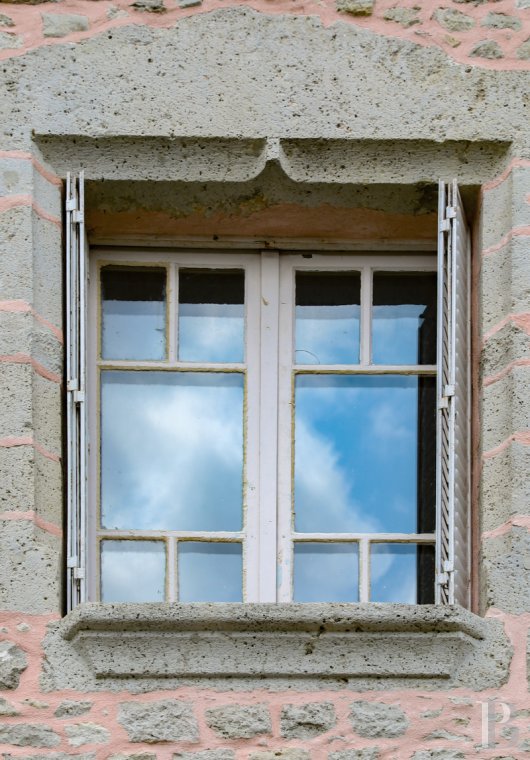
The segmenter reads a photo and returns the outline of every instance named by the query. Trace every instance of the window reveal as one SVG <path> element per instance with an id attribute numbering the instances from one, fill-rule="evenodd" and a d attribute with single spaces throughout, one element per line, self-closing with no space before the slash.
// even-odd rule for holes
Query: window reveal
<path id="1" fill-rule="evenodd" d="M 92 440 L 88 515 L 86 501 L 85 293 L 86 248 L 82 234 L 82 181 L 70 181 L 67 189 L 68 477 L 68 608 L 86 599 L 109 601 L 383 601 L 420 602 L 466 600 L 469 583 L 467 541 L 468 461 L 460 455 L 467 447 L 466 365 L 469 339 L 461 328 L 466 311 L 468 241 L 456 186 L 440 185 L 440 232 L 437 273 L 426 256 L 247 253 L 177 253 L 158 255 L 109 251 L 95 255 L 91 302 L 91 347 L 90 420 Z"/>

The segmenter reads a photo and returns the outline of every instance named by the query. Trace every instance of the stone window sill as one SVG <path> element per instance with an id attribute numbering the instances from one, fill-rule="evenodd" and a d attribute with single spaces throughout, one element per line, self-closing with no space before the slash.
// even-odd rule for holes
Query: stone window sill
<path id="1" fill-rule="evenodd" d="M 51 630 L 45 643 L 47 666 L 43 684 L 44 688 L 109 689 L 144 691 L 193 683 L 212 688 L 259 688 L 327 688 L 382 688 L 397 687 L 448 688 L 464 686 L 480 689 L 499 685 L 506 680 L 511 651 L 498 620 L 483 619 L 457 606 L 364 604 L 84 604 L 68 615 Z"/>

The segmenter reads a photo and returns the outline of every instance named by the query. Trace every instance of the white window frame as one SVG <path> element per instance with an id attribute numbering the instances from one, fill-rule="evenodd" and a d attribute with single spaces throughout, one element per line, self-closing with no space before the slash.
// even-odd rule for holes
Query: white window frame
<path id="1" fill-rule="evenodd" d="M 291 362 L 285 358 L 292 355 L 292 314 L 285 316 L 286 300 L 291 298 L 293 278 L 284 274 L 300 256 L 266 249 L 259 258 L 261 284 L 259 326 L 250 326 L 256 339 L 247 341 L 255 353 L 246 359 L 260 370 L 257 378 L 247 384 L 248 438 L 262 455 L 247 457 L 248 509 L 245 526 L 244 601 L 289 601 L 290 588 L 284 580 L 276 590 L 277 552 L 286 571 L 280 575 L 291 580 L 291 551 L 293 535 L 291 524 L 291 478 L 286 473 L 286 463 L 290 461 L 290 395 Z M 469 447 L 469 269 L 470 245 L 457 186 L 455 181 L 450 186 L 440 182 L 438 261 L 439 312 L 437 377 L 438 451 L 436 554 L 436 602 L 469 604 Z M 90 441 L 97 441 L 97 388 L 92 375 L 95 365 L 94 336 L 99 334 L 99 315 L 95 287 L 91 288 L 88 322 L 93 327 L 88 362 L 86 358 L 86 247 L 84 233 L 82 176 L 67 179 L 67 431 L 68 473 L 67 492 L 68 514 L 68 610 L 85 600 L 96 600 L 95 552 L 97 544 L 93 519 L 87 518 L 87 488 L 89 497 L 88 511 L 93 515 L 97 478 L 97 459 L 91 446 L 87 487 L 86 464 Z M 193 249 L 178 253 L 150 248 L 106 252 L 110 263 L 120 261 L 154 266 L 175 256 L 196 266 L 210 260 L 215 268 L 240 266 L 241 254 L 213 252 L 209 249 L 201 250 L 195 242 Z M 369 273 L 372 269 L 421 271 L 423 266 L 432 271 L 432 260 L 419 253 L 406 258 L 406 254 L 355 253 L 354 267 L 350 251 L 346 257 L 353 270 L 363 265 L 362 292 L 369 288 Z M 433 535 L 397 534 L 386 535 L 324 534 L 322 540 L 360 540 L 360 601 L 368 600 L 367 552 L 371 539 L 430 543 Z M 369 320 L 364 313 L 360 364 L 354 371 L 360 374 L 374 371 L 369 364 Z M 305 268 L 315 269 L 316 256 L 343 270 L 344 257 L 320 250 L 313 253 Z M 426 367 L 377 367 L 377 374 L 384 370 L 397 374 L 424 373 Z M 445 491 L 441 486 L 440 469 L 445 461 L 450 481 Z M 276 513 L 276 494 L 268 484 L 278 482 L 278 517 Z M 169 313 L 171 329 L 176 330 L 176 315 Z M 447 452 L 441 449 L 442 435 L 447 436 Z M 278 404 L 279 415 L 270 415 L 270 408 Z M 364 311 L 370 308 L 371 298 L 363 300 Z M 84 397 L 88 366 L 89 395 Z M 259 249 L 259 244 L 251 243 L 249 254 Z M 87 436 L 86 401 L 89 409 L 89 427 Z M 101 261 L 104 251 L 97 251 L 96 260 Z M 288 248 L 302 248 L 294 241 Z M 175 580 L 168 590 L 174 595 Z M 381 250 L 380 242 L 373 249 Z"/>

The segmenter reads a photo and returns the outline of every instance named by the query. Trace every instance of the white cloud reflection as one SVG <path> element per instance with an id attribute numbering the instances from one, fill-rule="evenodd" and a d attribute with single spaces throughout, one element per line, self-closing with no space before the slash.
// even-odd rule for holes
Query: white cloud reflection
<path id="1" fill-rule="evenodd" d="M 237 530 L 241 528 L 242 512 L 243 424 L 243 375 L 223 373 L 172 373 L 135 371 L 131 372 L 103 372 L 102 382 L 102 520 L 105 527 L 126 529 Z"/>
<path id="2" fill-rule="evenodd" d="M 221 362 L 244 362 L 244 304 L 179 304 L 179 357 L 182 361 Z"/>

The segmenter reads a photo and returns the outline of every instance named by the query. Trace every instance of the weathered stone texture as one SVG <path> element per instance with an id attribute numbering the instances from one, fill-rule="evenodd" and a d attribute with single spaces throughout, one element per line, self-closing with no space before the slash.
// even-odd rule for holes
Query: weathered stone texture
<path id="1" fill-rule="evenodd" d="M 333 752 L 328 755 L 328 760 L 377 760 L 380 756 L 378 747 L 372 747 L 374 748 L 356 749 L 352 749 Z"/>
<path id="2" fill-rule="evenodd" d="M 420 19 L 418 17 L 418 13 L 420 9 L 420 6 L 415 6 L 412 8 L 405 8 L 396 6 L 387 10 L 383 13 L 383 19 L 397 23 L 406 28 L 420 23 Z"/>
<path id="3" fill-rule="evenodd" d="M 481 580 L 486 608 L 492 606 L 514 614 L 519 614 L 524 611 L 530 611 L 530 585 L 520 580 L 525 578 L 530 570 L 530 535 L 526 529 L 515 527 L 508 533 L 495 538 L 490 538 L 484 542 L 482 550 L 482 569 Z"/>
<path id="4" fill-rule="evenodd" d="M 251 738 L 261 734 L 270 734 L 272 730 L 269 710 L 265 704 L 248 706 L 230 705 L 206 710 L 206 721 L 209 727 L 223 737 L 232 739 L 241 738 Z"/>
<path id="5" fill-rule="evenodd" d="M 325 702 L 323 703 L 311 703 L 304 705 L 300 705 L 288 704 L 283 707 L 281 713 L 281 736 L 288 739 L 310 739 L 323 733 L 333 728 L 336 723 L 336 718 L 334 706 L 331 703 Z"/>
<path id="6" fill-rule="evenodd" d="M 19 36 L 12 33 L 4 32 L 0 32 L 0 50 L 14 49 L 19 48 L 22 44 L 22 38 Z"/>
<path id="7" fill-rule="evenodd" d="M 41 724 L 30 724 L 20 723 L 18 724 L 0 724 L 0 744 L 11 744 L 15 746 L 26 746 L 48 748 L 56 746 L 60 743 L 60 737 L 48 726 Z"/>
<path id="8" fill-rule="evenodd" d="M 13 689 L 18 687 L 21 673 L 26 669 L 28 663 L 26 655 L 22 649 L 13 642 L 8 640 L 4 640 L 0 642 L 0 689 Z"/>
<path id="9" fill-rule="evenodd" d="M 17 754 L 18 755 L 3 754 L 3 760 L 95 760 L 96 756 L 96 752 L 80 753 L 71 754 L 62 752 L 56 752 L 52 753 L 42 754 L 23 755 Z"/>
<path id="10" fill-rule="evenodd" d="M 405 713 L 398 707 L 377 702 L 372 702 L 361 700 L 350 704 L 350 718 L 353 729 L 356 733 L 365 738 L 394 737 L 402 735 L 407 729 L 409 724 Z"/>
<path id="11" fill-rule="evenodd" d="M 0 26 L 9 27 L 10 27 L 14 26 L 14 22 L 13 19 L 5 14 L 0 13 Z"/>
<path id="12" fill-rule="evenodd" d="M 227 749 L 215 749 L 211 750 L 204 750 L 197 752 L 180 752 L 173 754 L 173 760 L 235 760 L 235 755 L 233 750 Z"/>
<path id="13" fill-rule="evenodd" d="M 7 699 L 0 697 L 0 716 L 9 717 L 16 716 L 20 714 L 16 707 L 10 702 Z"/>
<path id="14" fill-rule="evenodd" d="M 310 753 L 308 750 L 296 748 L 289 748 L 281 750 L 260 751 L 249 754 L 249 760 L 310 760 Z"/>
<path id="15" fill-rule="evenodd" d="M 197 742 L 199 738 L 198 725 L 191 704 L 173 699 L 146 703 L 121 702 L 117 721 L 123 726 L 132 742 L 140 742 L 153 743 L 161 741 L 180 741 Z"/>
<path id="16" fill-rule="evenodd" d="M 517 48 L 516 54 L 518 58 L 522 60 L 526 60 L 530 59 L 530 38 Z"/>
<path id="17" fill-rule="evenodd" d="M 163 0 L 135 0 L 135 2 L 131 4 L 131 8 L 137 11 L 155 13 L 164 13 L 167 9 L 164 4 Z"/>
<path id="18" fill-rule="evenodd" d="M 517 31 L 522 28 L 522 24 L 520 18 L 503 13 L 490 12 L 482 21 L 482 26 L 495 29 L 509 29 Z"/>
<path id="19" fill-rule="evenodd" d="M 438 23 L 446 29 L 453 32 L 466 31 L 474 27 L 475 25 L 475 20 L 471 17 L 464 13 L 455 9 L 447 8 L 441 8 L 436 10 L 433 16 Z"/>
<path id="20" fill-rule="evenodd" d="M 461 751 L 452 749 L 435 749 L 433 750 L 423 750 L 416 752 L 412 755 L 412 760 L 464 760 L 465 756 Z"/>
<path id="21" fill-rule="evenodd" d="M 498 43 L 493 40 L 486 40 L 480 42 L 474 46 L 470 53 L 471 56 L 489 59 L 499 59 L 505 57 Z"/>
<path id="22" fill-rule="evenodd" d="M 92 701 L 85 701 L 65 700 L 59 704 L 54 713 L 55 717 L 62 718 L 77 717 L 85 714 L 90 711 L 93 705 Z"/>
<path id="23" fill-rule="evenodd" d="M 136 753 L 132 753 L 128 754 L 120 753 L 108 756 L 107 760 L 157 760 L 157 757 L 156 753 L 144 752 L 140 752 Z"/>
<path id="24" fill-rule="evenodd" d="M 86 744 L 103 744 L 108 742 L 111 737 L 110 732 L 105 728 L 99 725 L 92 723 L 78 723 L 65 726 L 65 732 L 69 738 L 68 741 L 71 746 L 76 747 L 82 746 Z"/>
<path id="25" fill-rule="evenodd" d="M 339 12 L 343 12 L 358 16 L 368 16 L 372 14 L 374 5 L 374 0 L 336 0 L 336 7 Z"/>
<path id="26" fill-rule="evenodd" d="M 63 37 L 76 32 L 87 31 L 89 27 L 88 17 L 77 14 L 58 14 L 46 13 L 42 14 L 43 26 L 43 33 L 45 37 Z"/>

